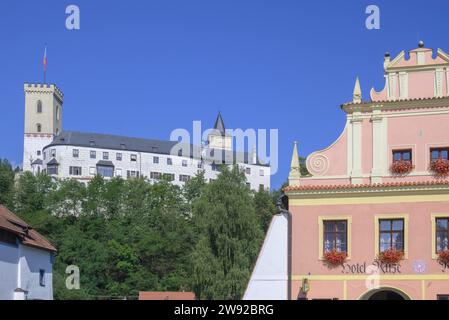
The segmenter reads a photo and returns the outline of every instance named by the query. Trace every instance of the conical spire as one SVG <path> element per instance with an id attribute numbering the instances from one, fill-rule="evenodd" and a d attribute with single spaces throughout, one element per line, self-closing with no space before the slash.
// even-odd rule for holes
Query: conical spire
<path id="1" fill-rule="evenodd" d="M 298 151 L 297 146 L 298 142 L 296 140 L 294 143 L 294 147 L 291 162 L 291 166 L 289 176 L 288 178 L 290 187 L 291 186 L 295 186 L 300 184 L 300 167 Z"/>
<path id="2" fill-rule="evenodd" d="M 353 102 L 356 103 L 361 103 L 362 101 L 362 96 L 360 84 L 359 79 L 357 76 L 356 80 L 353 93 Z"/>
<path id="3" fill-rule="evenodd" d="M 221 112 L 219 112 L 214 126 L 214 129 L 218 131 L 223 136 L 225 136 L 226 130 L 225 132 L 225 127 L 224 122 L 221 115 Z"/>

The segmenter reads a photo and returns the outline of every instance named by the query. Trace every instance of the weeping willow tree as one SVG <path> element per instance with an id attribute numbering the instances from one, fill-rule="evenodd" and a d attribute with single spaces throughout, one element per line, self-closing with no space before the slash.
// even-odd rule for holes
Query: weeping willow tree
<path id="1" fill-rule="evenodd" d="M 199 198 L 195 200 L 193 207 L 193 217 L 198 234 L 198 240 L 192 254 L 192 264 L 193 270 L 192 277 L 194 290 L 198 299 L 241 299 L 249 279 L 252 268 L 258 252 L 263 235 L 261 224 L 256 213 L 253 194 L 246 185 L 246 179 L 244 173 L 236 166 L 230 169 L 223 166 L 217 179 L 206 186 Z"/>

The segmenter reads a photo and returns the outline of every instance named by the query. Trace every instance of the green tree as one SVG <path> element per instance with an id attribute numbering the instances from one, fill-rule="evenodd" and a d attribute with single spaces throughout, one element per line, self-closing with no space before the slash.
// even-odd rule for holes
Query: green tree
<path id="1" fill-rule="evenodd" d="M 199 235 L 197 244 L 192 254 L 192 271 L 193 287 L 198 299 L 240 299 L 248 283 L 252 267 L 259 249 L 262 237 L 261 227 L 254 208 L 252 192 L 247 188 L 244 173 L 235 165 L 231 170 L 222 165 L 221 172 L 216 180 L 208 184 L 201 195 L 194 203 L 193 218 Z"/>
<path id="2" fill-rule="evenodd" d="M 14 182 L 14 178 L 15 174 L 10 163 L 6 160 L 0 159 L 0 203 L 8 206 L 12 206 L 12 199 Z"/>
<path id="3" fill-rule="evenodd" d="M 44 174 L 33 175 L 31 172 L 25 172 L 20 177 L 17 184 L 14 196 L 14 209 L 18 215 L 25 216 L 34 212 L 47 209 L 50 204 L 49 199 L 50 194 L 55 188 L 55 184 L 48 175 Z"/>
<path id="4" fill-rule="evenodd" d="M 262 187 L 260 187 L 258 192 L 255 193 L 254 198 L 254 205 L 256 213 L 262 229 L 266 232 L 273 216 L 276 212 L 276 208 L 274 203 L 273 198 L 269 191 L 266 190 Z"/>

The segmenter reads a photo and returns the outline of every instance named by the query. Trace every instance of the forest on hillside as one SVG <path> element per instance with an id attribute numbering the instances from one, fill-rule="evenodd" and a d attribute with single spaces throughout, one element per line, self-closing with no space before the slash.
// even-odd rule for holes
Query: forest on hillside
<path id="1" fill-rule="evenodd" d="M 272 215 L 277 212 L 273 202 L 279 195 L 279 191 L 271 193 L 265 190 L 251 191 L 246 185 L 245 174 L 236 167 L 222 167 L 218 179 L 206 184 L 202 173 L 193 178 L 181 188 L 163 180 L 157 183 L 149 183 L 144 178 L 125 180 L 116 177 L 108 181 L 97 175 L 87 186 L 72 179 L 55 181 L 45 174 L 35 176 L 28 172 L 17 174 L 6 160 L 0 160 L 0 203 L 5 205 L 51 241 L 59 249 L 54 261 L 53 282 L 55 299 L 111 299 L 136 298 L 139 291 L 194 291 L 198 299 L 238 299 L 242 298 Z M 66 289 L 66 267 L 76 265 L 80 271 L 80 288 L 75 290 Z"/>

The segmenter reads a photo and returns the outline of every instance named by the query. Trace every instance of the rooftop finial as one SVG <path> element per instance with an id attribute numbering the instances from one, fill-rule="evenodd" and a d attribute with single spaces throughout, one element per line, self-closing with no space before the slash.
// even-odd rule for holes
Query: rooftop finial
<path id="1" fill-rule="evenodd" d="M 300 167 L 298 151 L 297 146 L 298 142 L 294 140 L 294 147 L 292 156 L 291 165 L 289 176 L 288 179 L 290 187 L 291 186 L 299 185 L 300 183 L 300 176 L 301 178 L 300 171 Z"/>
<path id="2" fill-rule="evenodd" d="M 353 103 L 361 103 L 362 101 L 362 96 L 360 84 L 359 79 L 357 76 L 356 80 L 353 93 Z"/>
<path id="3" fill-rule="evenodd" d="M 419 49 L 420 48 L 423 48 L 424 47 L 424 43 L 421 39 L 418 44 Z"/>

